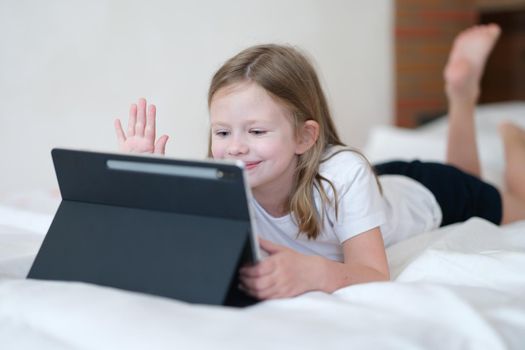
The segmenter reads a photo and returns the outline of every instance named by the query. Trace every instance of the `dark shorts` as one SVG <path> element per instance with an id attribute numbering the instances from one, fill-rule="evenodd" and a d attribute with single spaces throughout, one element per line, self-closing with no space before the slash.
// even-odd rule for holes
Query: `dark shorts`
<path id="1" fill-rule="evenodd" d="M 411 162 L 396 161 L 378 164 L 374 166 L 377 175 L 403 175 L 418 181 L 433 193 L 442 210 L 443 216 L 441 226 L 464 221 L 474 216 L 483 218 L 495 224 L 500 225 L 502 218 L 502 201 L 500 193 L 496 188 L 474 176 L 464 172 L 453 166 L 439 163 L 421 162 L 416 160 Z"/>

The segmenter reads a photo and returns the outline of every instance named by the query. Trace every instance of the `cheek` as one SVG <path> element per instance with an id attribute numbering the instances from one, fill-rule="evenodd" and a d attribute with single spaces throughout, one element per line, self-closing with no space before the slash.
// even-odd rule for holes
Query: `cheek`
<path id="1" fill-rule="evenodd" d="M 262 143 L 257 146 L 257 152 L 261 155 L 263 155 L 267 157 L 272 158 L 286 159 L 288 154 L 288 153 L 292 152 L 290 143 L 288 140 L 284 140 L 276 140 L 275 141 Z"/>
<path id="2" fill-rule="evenodd" d="M 260 144 L 255 148 L 257 148 L 257 152 L 261 155 L 270 156 L 274 156 L 279 153 L 279 147 L 277 147 L 277 143 L 267 142 L 266 143 Z"/>
<path id="3" fill-rule="evenodd" d="M 212 157 L 218 159 L 223 157 L 224 152 L 223 147 L 221 147 L 217 142 L 213 142 L 213 140 L 211 144 L 211 149 Z"/>

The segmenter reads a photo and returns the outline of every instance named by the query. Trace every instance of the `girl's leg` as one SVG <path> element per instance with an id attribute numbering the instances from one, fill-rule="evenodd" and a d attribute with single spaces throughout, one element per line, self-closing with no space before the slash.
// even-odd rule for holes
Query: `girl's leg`
<path id="1" fill-rule="evenodd" d="M 449 105 L 449 125 L 447 145 L 447 162 L 468 173 L 481 178 L 481 170 L 478 153 L 476 139 L 474 113 L 475 106 L 480 93 L 480 82 L 486 60 L 490 53 L 500 34 L 500 28 L 495 24 L 477 26 L 463 31 L 455 40 L 447 64 L 444 71 L 445 87 Z M 506 187 L 504 191 L 500 191 L 503 209 L 503 224 L 525 219 L 525 131 L 510 123 L 505 123 L 500 126 L 500 132 L 504 142 L 506 163 L 505 174 Z"/>
<path id="2" fill-rule="evenodd" d="M 525 220 L 525 131 L 512 123 L 502 123 L 500 126 L 500 133 L 503 140 L 505 152 L 505 174 L 506 190 L 502 193 L 503 205 L 503 223 L 507 223 L 519 220 Z"/>
<path id="3" fill-rule="evenodd" d="M 462 32 L 456 37 L 444 71 L 445 87 L 449 105 L 449 126 L 447 144 L 447 162 L 475 176 L 480 177 L 481 170 L 478 153 L 476 139 L 474 113 L 475 106 L 480 93 L 480 82 L 486 60 L 499 36 L 500 28 L 495 24 L 472 27 Z"/>

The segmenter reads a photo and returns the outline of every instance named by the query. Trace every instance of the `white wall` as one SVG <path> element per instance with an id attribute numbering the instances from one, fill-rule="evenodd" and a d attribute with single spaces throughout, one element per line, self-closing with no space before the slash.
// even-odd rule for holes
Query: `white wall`
<path id="1" fill-rule="evenodd" d="M 204 157 L 206 149 L 207 118 L 206 97 L 209 80 L 213 73 L 226 59 L 247 46 L 265 42 L 287 43 L 300 46 L 314 58 L 338 125 L 345 141 L 355 146 L 361 146 L 371 125 L 389 123 L 393 115 L 392 30 L 393 5 L 391 0 L 360 1 L 330 0 L 221 0 L 180 1 L 160 0 L 139 1 L 123 0 L 98 0 L 91 1 L 69 0 L 0 0 L 0 148 L 2 152 L 0 193 L 55 186 L 55 178 L 50 157 L 50 149 L 56 146 L 116 151 L 112 122 L 116 116 L 126 117 L 129 104 L 142 95 L 158 106 L 158 132 L 171 134 L 167 149 L 168 156 Z"/>

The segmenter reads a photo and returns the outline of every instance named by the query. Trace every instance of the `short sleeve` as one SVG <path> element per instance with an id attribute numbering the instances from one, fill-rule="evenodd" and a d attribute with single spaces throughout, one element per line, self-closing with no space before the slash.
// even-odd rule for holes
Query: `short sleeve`
<path id="1" fill-rule="evenodd" d="M 330 159 L 330 164 L 325 167 L 324 176 L 332 182 L 337 193 L 338 205 L 337 216 L 333 219 L 333 228 L 336 235 L 341 243 L 364 232 L 384 224 L 385 219 L 384 206 L 383 201 L 375 175 L 370 165 L 362 156 L 354 152 L 346 151 L 339 153 Z"/>

